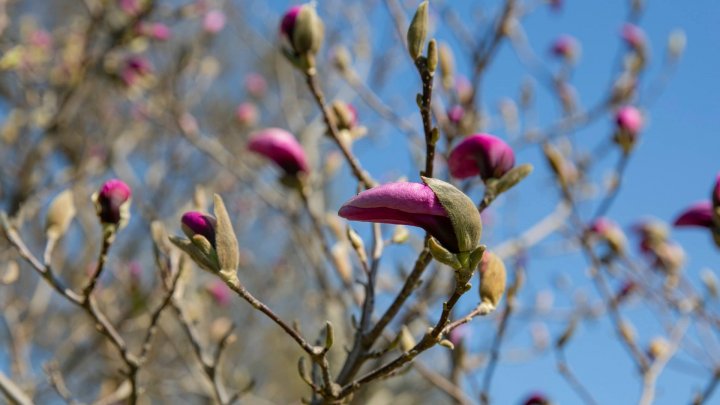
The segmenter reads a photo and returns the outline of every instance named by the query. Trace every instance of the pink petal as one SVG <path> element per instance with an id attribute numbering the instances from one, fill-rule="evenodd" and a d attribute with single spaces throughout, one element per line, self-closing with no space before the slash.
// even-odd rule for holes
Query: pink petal
<path id="1" fill-rule="evenodd" d="M 709 228 L 713 226 L 712 214 L 713 212 L 712 204 L 708 201 L 705 201 L 694 204 L 682 213 L 678 217 L 674 222 L 674 226 L 695 226 Z"/>

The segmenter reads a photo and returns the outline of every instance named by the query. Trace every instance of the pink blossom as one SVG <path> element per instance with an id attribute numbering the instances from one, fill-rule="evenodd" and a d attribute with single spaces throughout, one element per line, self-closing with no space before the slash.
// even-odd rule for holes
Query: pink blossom
<path id="1" fill-rule="evenodd" d="M 484 180 L 501 177 L 511 169 L 515 163 L 515 158 L 513 150 L 502 140 L 492 135 L 482 133 L 468 136 L 453 149 L 450 154 L 448 160 L 449 169 L 452 176 L 460 179 L 479 175 Z"/>
<path id="2" fill-rule="evenodd" d="M 134 85 L 138 80 L 152 72 L 152 67 L 150 63 L 146 58 L 139 56 L 131 56 L 126 59 L 120 73 L 120 75 L 124 83 L 128 86 Z"/>
<path id="3" fill-rule="evenodd" d="M 340 208 L 338 215 L 351 221 L 371 222 L 406 225 L 420 227 L 436 238 L 444 246 L 453 251 L 458 252 L 458 241 L 450 219 L 438 198 L 429 186 L 424 184 L 408 182 L 396 182 L 378 186 L 362 192 L 349 200 Z"/>
<path id="4" fill-rule="evenodd" d="M 645 45 L 645 34 L 643 30 L 637 26 L 633 24 L 628 23 L 623 26 L 621 33 L 621 36 L 628 46 L 632 48 L 637 50 L 642 49 Z"/>
<path id="5" fill-rule="evenodd" d="M 298 5 L 290 8 L 284 15 L 281 21 L 280 30 L 281 34 L 284 34 L 292 43 L 292 38 L 295 26 L 296 20 L 303 6 L 302 5 Z"/>
<path id="6" fill-rule="evenodd" d="M 227 306 L 231 303 L 232 297 L 232 292 L 228 286 L 223 282 L 219 280 L 216 280 L 208 284 L 207 289 L 208 292 L 216 304 L 223 307 Z"/>
<path id="7" fill-rule="evenodd" d="M 273 161 L 289 175 L 295 175 L 301 172 L 308 172 L 309 168 L 304 151 L 293 135 L 287 131 L 277 128 L 269 128 L 257 132 L 252 136 L 248 145 L 248 149 L 266 157 Z"/>
<path id="8" fill-rule="evenodd" d="M 259 113 L 257 107 L 251 102 L 242 102 L 236 109 L 236 118 L 240 124 L 247 127 L 255 125 L 257 122 Z"/>
<path id="9" fill-rule="evenodd" d="M 208 33 L 213 34 L 217 33 L 223 29 L 226 23 L 226 17 L 224 13 L 220 10 L 214 9 L 205 14 L 203 21 L 203 29 Z"/>
<path id="10" fill-rule="evenodd" d="M 643 126 L 643 119 L 642 115 L 638 109 L 632 106 L 622 106 L 616 113 L 615 120 L 618 128 L 630 134 L 637 134 Z"/>
<path id="11" fill-rule="evenodd" d="M 455 105 L 449 109 L 447 113 L 447 114 L 449 121 L 455 125 L 458 125 L 461 121 L 464 116 L 465 112 L 463 107 L 459 105 Z"/>
<path id="12" fill-rule="evenodd" d="M 713 228 L 713 207 L 711 201 L 702 201 L 704 202 L 699 202 L 691 206 L 679 215 L 674 222 L 674 225 L 678 227 L 691 226 L 710 228 Z"/>
<path id="13" fill-rule="evenodd" d="M 191 211 L 183 214 L 181 221 L 181 227 L 184 233 L 191 239 L 196 235 L 202 235 L 210 242 L 212 246 L 215 246 L 216 221 L 214 217 L 197 211 Z"/>
<path id="14" fill-rule="evenodd" d="M 98 215 L 102 223 L 112 224 L 116 224 L 120 223 L 122 216 L 121 210 L 122 206 L 130 200 L 132 193 L 130 187 L 122 181 L 117 179 L 111 179 L 104 183 L 101 187 L 97 195 L 96 200 Z"/>
<path id="15" fill-rule="evenodd" d="M 267 89 L 267 83 L 265 79 L 261 74 L 257 73 L 249 73 L 245 78 L 244 82 L 245 88 L 249 95 L 256 97 L 262 97 L 266 93 Z"/>
<path id="16" fill-rule="evenodd" d="M 579 44 L 577 40 L 573 37 L 569 35 L 562 35 L 556 39 L 552 46 L 551 50 L 554 55 L 568 59 L 574 58 L 577 54 L 579 50 Z"/>
<path id="17" fill-rule="evenodd" d="M 169 39 L 172 35 L 171 29 L 167 25 L 160 23 L 141 23 L 138 28 L 138 32 L 142 35 L 146 36 L 159 41 L 165 41 Z"/>

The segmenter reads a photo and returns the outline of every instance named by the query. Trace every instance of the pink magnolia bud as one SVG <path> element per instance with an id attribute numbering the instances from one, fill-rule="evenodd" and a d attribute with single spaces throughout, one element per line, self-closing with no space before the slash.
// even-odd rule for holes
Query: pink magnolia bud
<path id="1" fill-rule="evenodd" d="M 160 41 L 165 41 L 170 39 L 172 35 L 171 29 L 167 25 L 160 23 L 141 23 L 138 27 L 138 32 L 142 35 Z"/>
<path id="2" fill-rule="evenodd" d="M 250 73 L 244 78 L 244 83 L 245 89 L 250 96 L 259 98 L 264 96 L 267 90 L 267 83 L 265 79 L 261 74 L 257 73 Z"/>
<path id="3" fill-rule="evenodd" d="M 464 139 L 451 151 L 448 160 L 449 169 L 452 176 L 460 179 L 479 175 L 485 181 L 492 178 L 500 178 L 511 169 L 512 169 L 515 163 L 515 158 L 513 150 L 502 140 L 492 135 L 482 133 L 469 136 Z"/>
<path id="4" fill-rule="evenodd" d="M 534 393 L 529 396 L 523 403 L 525 405 L 551 405 L 551 403 L 544 394 L 540 393 Z"/>
<path id="5" fill-rule="evenodd" d="M 302 148 L 293 135 L 287 131 L 277 128 L 269 128 L 257 132 L 253 134 L 248 144 L 249 150 L 266 157 L 274 162 L 280 167 L 289 175 L 296 175 L 299 173 L 307 173 L 309 168 L 304 150 Z"/>
<path id="6" fill-rule="evenodd" d="M 207 290 L 214 302 L 218 305 L 223 307 L 227 306 L 231 303 L 232 297 L 232 292 L 228 286 L 223 282 L 219 280 L 215 280 L 207 285 Z"/>
<path id="7" fill-rule="evenodd" d="M 448 119 L 449 121 L 455 125 L 459 125 L 462 120 L 464 116 L 465 112 L 462 106 L 458 105 L 455 105 L 449 109 L 447 113 Z"/>
<path id="8" fill-rule="evenodd" d="M 579 42 L 573 37 L 569 35 L 562 35 L 556 39 L 552 46 L 551 50 L 554 55 L 560 57 L 570 60 L 574 59 L 578 56 L 579 52 Z"/>
<path id="9" fill-rule="evenodd" d="M 281 21 L 280 32 L 289 38 L 292 38 L 294 31 L 295 27 L 295 23 L 300 12 L 303 6 L 302 5 L 298 5 L 290 8 L 284 15 Z"/>
<path id="10" fill-rule="evenodd" d="M 618 128 L 631 134 L 637 134 L 641 129 L 643 125 L 643 119 L 642 115 L 638 109 L 632 106 L 624 106 L 617 110 L 615 118 Z"/>
<path id="11" fill-rule="evenodd" d="M 129 88 L 138 82 L 137 81 L 148 75 L 152 72 L 152 67 L 149 61 L 145 58 L 141 56 L 134 56 L 127 57 L 120 72 L 121 79 Z"/>
<path id="12" fill-rule="evenodd" d="M 215 245 L 216 223 L 215 217 L 196 211 L 191 211 L 183 214 L 181 221 L 181 227 L 186 236 L 191 239 L 196 235 L 200 235 L 206 238 L 214 248 Z"/>
<path id="13" fill-rule="evenodd" d="M 613 251 L 617 253 L 624 251 L 626 244 L 626 238 L 620 227 L 613 221 L 606 218 L 602 217 L 595 220 L 588 229 L 588 232 L 605 240 Z"/>
<path id="14" fill-rule="evenodd" d="M 224 27 L 226 23 L 226 15 L 221 11 L 216 9 L 210 11 L 204 16 L 203 23 L 203 30 L 208 33 L 215 34 L 221 31 Z"/>
<path id="15" fill-rule="evenodd" d="M 238 121 L 242 126 L 247 127 L 251 127 L 255 125 L 258 121 L 259 113 L 257 108 L 254 103 L 248 102 L 244 102 L 239 104 L 236 110 L 236 117 Z"/>
<path id="16" fill-rule="evenodd" d="M 458 75 L 455 80 L 455 89 L 460 103 L 465 104 L 469 102 L 473 94 L 473 86 L 470 82 L 468 78 L 462 75 Z"/>
<path id="17" fill-rule="evenodd" d="M 108 224 L 119 225 L 122 221 L 127 219 L 126 213 L 131 196 L 131 189 L 127 184 L 120 180 L 116 179 L 112 179 L 104 183 L 98 192 L 93 197 L 96 207 L 97 213 L 102 224 Z"/>
<path id="18" fill-rule="evenodd" d="M 129 15 L 135 15 L 141 11 L 141 7 L 140 0 L 118 0 L 118 5 L 123 12 Z"/>
<path id="19" fill-rule="evenodd" d="M 640 50 L 644 48 L 646 43 L 645 34 L 643 30 L 637 26 L 633 24 L 628 23 L 623 26 L 621 33 L 622 38 L 628 46 L 636 50 Z"/>

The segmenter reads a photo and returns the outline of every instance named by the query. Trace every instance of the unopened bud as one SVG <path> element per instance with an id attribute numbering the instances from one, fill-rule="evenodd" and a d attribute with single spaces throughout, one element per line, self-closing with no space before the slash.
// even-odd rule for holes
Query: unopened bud
<path id="1" fill-rule="evenodd" d="M 392 239 L 392 243 L 399 244 L 405 243 L 408 239 L 409 237 L 409 233 L 408 228 L 402 225 L 397 225 L 399 226 L 396 226 L 393 232 Z"/>
<path id="2" fill-rule="evenodd" d="M 335 67 L 341 72 L 345 71 L 350 67 L 352 59 L 350 53 L 346 47 L 339 45 L 334 48 L 333 57 L 333 62 Z"/>
<path id="3" fill-rule="evenodd" d="M 428 0 L 421 2 L 418 7 L 410 25 L 407 34 L 408 50 L 410 55 L 413 60 L 417 60 L 421 55 L 428 30 L 429 23 Z"/>
<path id="4" fill-rule="evenodd" d="M 69 190 L 65 190 L 56 196 L 51 203 L 48 210 L 45 229 L 48 239 L 56 239 L 64 235 L 76 213 L 72 192 Z"/>
<path id="5" fill-rule="evenodd" d="M 630 344 L 634 344 L 636 340 L 636 332 L 634 327 L 629 322 L 622 321 L 619 326 L 619 332 L 623 339 Z"/>
<path id="6" fill-rule="evenodd" d="M 439 47 L 439 61 L 442 85 L 447 90 L 452 88 L 454 80 L 454 59 L 452 51 L 448 45 L 443 43 Z"/>
<path id="7" fill-rule="evenodd" d="M 100 190 L 93 195 L 92 199 L 96 207 L 97 214 L 102 224 L 113 225 L 119 227 L 123 227 L 129 218 L 129 207 L 132 193 L 130 187 L 122 181 L 117 179 L 113 179 L 104 183 Z"/>
<path id="8" fill-rule="evenodd" d="M 506 285 L 506 270 L 502 259 L 492 252 L 486 251 L 483 256 L 481 261 L 479 274 L 480 278 L 480 285 L 479 292 L 481 300 L 481 306 L 487 309 L 487 313 L 492 312 L 498 305 L 504 293 Z"/>
<path id="9" fill-rule="evenodd" d="M 438 63 L 438 54 L 437 43 L 435 39 L 431 39 L 428 45 L 427 56 L 427 63 L 428 69 L 430 73 L 434 73 L 437 67 Z"/>
<path id="10" fill-rule="evenodd" d="M 648 347 L 648 355 L 652 360 L 657 359 L 663 357 L 667 355 L 669 350 L 669 344 L 665 338 L 661 337 L 657 337 L 652 339 Z"/>
<path id="11" fill-rule="evenodd" d="M 674 29 L 670 34 L 668 38 L 668 45 L 667 43 L 669 57 L 676 59 L 683 55 L 687 40 L 685 32 L 681 29 Z"/>
<path id="12" fill-rule="evenodd" d="M 715 274 L 709 269 L 704 269 L 701 273 L 701 279 L 706 289 L 710 295 L 714 298 L 718 298 L 718 280 Z"/>
<path id="13" fill-rule="evenodd" d="M 400 332 L 399 341 L 400 346 L 403 352 L 409 352 L 416 344 L 415 340 L 407 326 L 403 325 Z"/>

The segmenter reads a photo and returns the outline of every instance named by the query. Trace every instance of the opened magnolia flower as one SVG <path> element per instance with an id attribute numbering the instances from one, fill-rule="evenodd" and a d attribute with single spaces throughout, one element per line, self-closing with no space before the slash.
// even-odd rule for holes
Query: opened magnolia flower
<path id="1" fill-rule="evenodd" d="M 309 169 L 305 153 L 300 145 L 292 134 L 280 128 L 269 128 L 257 132 L 252 135 L 248 145 L 248 149 L 269 159 L 275 163 L 288 175 L 295 176 L 299 173 L 307 173 Z"/>
<path id="2" fill-rule="evenodd" d="M 514 153 L 510 146 L 502 140 L 492 135 L 482 133 L 469 136 L 462 140 L 451 152 L 448 159 L 449 170 L 452 176 L 461 179 L 479 175 L 484 180 L 501 178 L 506 173 L 513 168 L 515 161 Z"/>
<path id="3" fill-rule="evenodd" d="M 435 238 L 446 249 L 453 253 L 468 252 L 474 250 L 478 245 L 482 229 L 480 214 L 471 200 L 454 186 L 437 179 L 423 178 L 425 184 L 405 182 L 390 183 L 372 188 L 361 193 L 346 202 L 340 209 L 338 214 L 344 218 L 355 221 L 373 222 L 414 226 L 422 228 Z"/>

